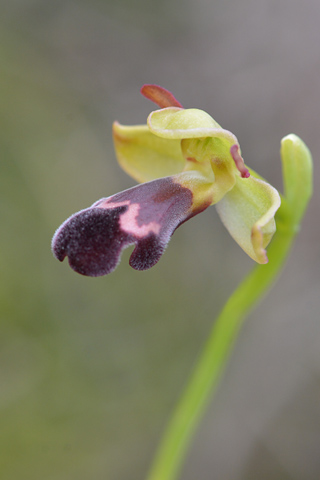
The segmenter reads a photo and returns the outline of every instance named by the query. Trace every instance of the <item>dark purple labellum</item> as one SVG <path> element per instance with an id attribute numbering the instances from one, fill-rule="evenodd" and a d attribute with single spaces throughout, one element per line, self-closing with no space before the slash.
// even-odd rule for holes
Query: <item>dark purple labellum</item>
<path id="1" fill-rule="evenodd" d="M 156 264 L 162 255 L 171 236 L 178 226 L 193 215 L 192 206 L 192 192 L 174 181 L 169 177 L 139 185 L 110 197 L 101 199 L 89 208 L 76 213 L 66 220 L 56 232 L 52 242 L 52 250 L 57 259 L 61 261 L 68 256 L 70 266 L 78 273 L 89 276 L 101 276 L 112 272 L 119 262 L 122 250 L 132 244 L 136 244 L 130 258 L 130 265 L 137 270 L 145 270 Z"/>

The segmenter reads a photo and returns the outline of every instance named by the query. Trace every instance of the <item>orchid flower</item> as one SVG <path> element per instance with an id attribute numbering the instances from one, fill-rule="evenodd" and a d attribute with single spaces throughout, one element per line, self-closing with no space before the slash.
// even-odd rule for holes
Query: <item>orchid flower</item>
<path id="1" fill-rule="evenodd" d="M 277 190 L 257 176 L 245 166 L 238 141 L 234 134 L 224 129 L 207 113 L 198 109 L 184 109 L 171 93 L 157 85 L 144 85 L 140 91 L 143 95 L 157 104 L 161 108 L 150 113 L 146 125 L 126 126 L 114 122 L 113 133 L 116 154 L 120 165 L 131 177 L 142 184 L 117 194 L 99 200 L 90 207 L 74 214 L 60 226 L 53 237 L 52 248 L 54 255 L 61 261 L 68 256 L 70 266 L 81 275 L 98 276 L 110 273 L 117 267 L 123 249 L 135 244 L 129 263 L 135 270 L 145 270 L 155 265 L 163 253 L 173 233 L 182 223 L 215 204 L 220 218 L 233 238 L 252 259 L 261 264 L 267 263 L 266 249 L 276 229 L 274 216 L 280 205 L 280 197 Z"/>
<path id="2" fill-rule="evenodd" d="M 176 228 L 195 215 L 214 204 L 222 221 L 231 235 L 244 251 L 259 264 L 266 264 L 268 260 L 265 249 L 275 232 L 275 213 L 278 226 L 278 231 L 269 249 L 270 263 L 264 266 L 258 265 L 248 274 L 230 297 L 218 316 L 185 390 L 168 425 L 148 475 L 148 480 L 176 480 L 195 430 L 210 396 L 215 392 L 222 372 L 230 355 L 241 326 L 247 314 L 277 278 L 287 257 L 312 194 L 313 166 L 310 151 L 300 138 L 292 133 L 282 139 L 281 154 L 284 182 L 284 191 L 280 208 L 280 194 L 244 164 L 237 138 L 229 131 L 222 128 L 206 112 L 196 109 L 184 109 L 171 93 L 157 85 L 143 85 L 141 93 L 161 107 L 149 115 L 146 125 L 123 126 L 115 121 L 113 131 L 115 148 L 119 164 L 129 175 L 142 184 L 96 202 L 92 206 L 73 215 L 58 228 L 52 240 L 53 253 L 61 262 L 67 255 L 71 268 L 83 275 L 98 276 L 110 273 L 117 267 L 123 249 L 130 245 L 136 245 L 130 257 L 130 265 L 137 270 L 146 270 L 158 262 Z"/>

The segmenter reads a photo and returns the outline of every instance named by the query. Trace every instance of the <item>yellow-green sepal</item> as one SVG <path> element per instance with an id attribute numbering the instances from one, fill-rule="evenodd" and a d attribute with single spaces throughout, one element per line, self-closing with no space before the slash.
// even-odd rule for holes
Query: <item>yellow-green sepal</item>
<path id="1" fill-rule="evenodd" d="M 133 178 L 139 182 L 147 182 L 159 178 L 174 175 L 181 172 L 184 169 L 185 161 L 181 152 L 180 144 L 180 140 L 170 140 L 153 135 L 150 131 L 147 125 L 129 126 L 124 126 L 115 121 L 113 128 L 113 136 L 115 149 L 118 161 L 123 170 Z"/>

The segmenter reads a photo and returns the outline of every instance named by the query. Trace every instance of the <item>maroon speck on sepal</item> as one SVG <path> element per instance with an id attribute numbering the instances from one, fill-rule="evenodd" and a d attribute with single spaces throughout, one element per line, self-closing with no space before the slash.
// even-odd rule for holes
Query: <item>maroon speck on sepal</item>
<path id="1" fill-rule="evenodd" d="M 240 173 L 242 178 L 248 178 L 250 177 L 250 173 L 246 166 L 245 167 L 244 161 L 239 152 L 239 145 L 235 144 L 231 146 L 230 151 L 230 152 L 235 163 L 236 167 Z"/>

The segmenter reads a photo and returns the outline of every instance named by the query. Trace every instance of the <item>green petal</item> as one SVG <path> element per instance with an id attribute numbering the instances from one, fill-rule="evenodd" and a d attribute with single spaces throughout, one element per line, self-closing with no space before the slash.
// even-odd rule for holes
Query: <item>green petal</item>
<path id="1" fill-rule="evenodd" d="M 276 212 L 280 205 L 280 197 L 278 191 L 267 183 L 250 175 L 249 179 L 237 177 L 235 186 L 232 190 L 228 192 L 216 206 L 219 215 L 226 228 L 234 239 L 240 246 L 252 259 L 261 264 L 268 262 L 265 248 L 269 243 L 276 229 L 274 218 Z"/>
<path id="2" fill-rule="evenodd" d="M 216 137 L 216 136 L 230 139 L 231 144 L 238 143 L 236 137 L 230 132 L 221 128 L 220 126 L 210 115 L 203 111 L 198 109 L 182 109 L 175 107 L 170 107 L 152 112 L 149 116 L 147 122 L 150 129 L 155 135 L 165 138 L 180 139 L 187 138 Z"/>
<path id="3" fill-rule="evenodd" d="M 195 170 L 199 171 L 210 180 L 214 183 L 214 187 L 213 204 L 218 203 L 226 193 L 233 188 L 235 181 L 235 177 L 239 173 L 230 153 L 230 141 L 223 138 L 215 137 L 206 137 L 204 138 L 183 139 L 181 142 L 181 148 L 183 155 L 187 161 L 185 170 Z"/>
<path id="4" fill-rule="evenodd" d="M 118 161 L 123 170 L 139 182 L 145 182 L 179 173 L 183 170 L 186 163 L 181 152 L 180 141 L 161 138 L 152 134 L 147 125 L 137 126 L 122 126 L 116 121 L 113 126 L 113 136 L 115 149 Z"/>

